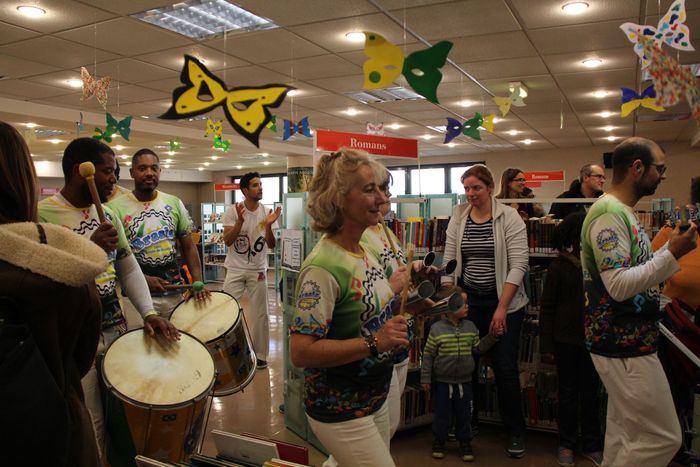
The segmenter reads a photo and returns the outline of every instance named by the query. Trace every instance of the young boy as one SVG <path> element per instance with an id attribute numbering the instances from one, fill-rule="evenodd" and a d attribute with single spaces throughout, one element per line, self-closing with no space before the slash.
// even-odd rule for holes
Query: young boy
<path id="1" fill-rule="evenodd" d="M 463 461 L 471 462 L 475 459 L 471 448 L 472 388 L 471 382 L 474 371 L 474 360 L 471 353 L 482 354 L 497 342 L 496 336 L 487 335 L 480 339 L 478 330 L 474 323 L 466 319 L 468 311 L 466 294 L 462 294 L 466 304 L 459 310 L 453 313 L 446 313 L 443 318 L 432 325 L 423 353 L 421 373 L 421 383 L 424 390 L 429 391 L 434 382 L 434 405 L 433 428 L 434 440 L 432 450 L 432 457 L 438 459 L 444 458 L 449 423 L 452 415 L 456 417 L 455 435 L 460 444 L 460 454 Z"/>

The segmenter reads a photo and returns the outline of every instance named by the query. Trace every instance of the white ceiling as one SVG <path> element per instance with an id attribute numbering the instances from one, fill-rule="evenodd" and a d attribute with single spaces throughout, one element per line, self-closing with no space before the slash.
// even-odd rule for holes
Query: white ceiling
<path id="1" fill-rule="evenodd" d="M 112 144 L 125 146 L 116 153 L 128 156 L 142 146 L 155 147 L 163 159 L 171 157 L 173 169 L 195 169 L 209 163 L 205 170 L 260 169 L 263 162 L 285 168 L 287 154 L 311 154 L 311 139 L 298 137 L 284 143 L 280 134 L 264 130 L 258 150 L 226 125 L 224 137 L 232 140 L 232 150 L 225 154 L 211 149 L 211 140 L 204 137 L 205 121 L 181 122 L 140 117 L 158 115 L 169 109 L 172 90 L 181 85 L 179 78 L 185 52 L 204 59 L 208 68 L 226 81 L 229 87 L 277 82 L 293 85 L 301 91 L 275 111 L 279 121 L 307 116 L 313 128 L 364 133 L 366 121 L 402 125 L 398 130 L 386 130 L 389 136 L 419 138 L 420 156 L 471 155 L 493 151 L 581 147 L 608 144 L 607 136 L 649 135 L 662 142 L 687 141 L 697 130 L 692 120 L 636 122 L 637 116 L 654 113 L 644 108 L 626 119 L 619 118 L 620 87 L 645 88 L 634 52 L 619 25 L 627 21 L 655 25 L 672 1 L 622 0 L 587 0 L 591 8 L 577 17 L 562 13 L 563 0 L 240 0 L 232 2 L 277 24 L 279 28 L 196 41 L 128 17 L 132 14 L 167 4 L 158 0 L 30 0 L 2 0 L 0 8 L 0 119 L 20 126 L 30 121 L 39 124 L 39 128 L 67 131 L 56 145 L 41 137 L 30 145 L 33 153 L 42 160 L 58 160 L 65 143 L 77 135 L 76 122 L 83 111 L 85 128 L 80 135 L 91 135 L 94 126 L 104 126 L 104 112 L 94 98 L 81 103 L 81 92 L 67 86 L 66 79 L 79 78 L 82 65 L 98 76 L 112 76 L 107 109 L 117 117 L 134 116 L 130 142 L 116 138 Z M 344 34 L 350 31 L 375 31 L 409 52 L 426 47 L 420 41 L 450 40 L 455 44 L 448 57 L 457 65 L 446 64 L 438 94 L 441 106 L 422 100 L 363 105 L 342 94 L 362 90 L 363 43 L 349 43 Z M 496 124 L 494 134 L 482 133 L 482 142 L 460 136 L 452 148 L 442 144 L 443 136 L 425 127 L 444 125 L 446 116 L 469 118 L 477 111 L 485 115 L 498 112 L 489 94 L 506 95 L 509 81 L 521 81 L 530 89 L 526 107 L 512 109 L 509 115 Z M 686 3 L 692 43 L 700 50 L 700 1 Z M 46 9 L 46 16 L 35 20 L 21 16 L 15 8 L 27 2 Z M 682 64 L 700 63 L 700 51 L 677 54 Z M 173 156 L 166 156 L 168 141 L 178 136 L 184 147 Z M 585 68 L 581 62 L 594 56 L 604 61 L 595 71 Z M 667 110 L 667 114 L 689 112 L 686 103 Z M 591 96 L 595 90 L 610 91 L 602 100 Z M 360 111 L 355 117 L 344 113 L 350 106 Z M 614 112 L 609 119 L 597 115 L 604 110 Z M 474 103 L 469 108 L 458 105 L 466 98 Z M 211 117 L 223 117 L 221 111 L 213 111 Z M 267 152 L 267 158 L 250 156 Z M 483 88 L 459 70 L 476 79 Z M 432 140 L 420 138 L 432 133 Z"/>

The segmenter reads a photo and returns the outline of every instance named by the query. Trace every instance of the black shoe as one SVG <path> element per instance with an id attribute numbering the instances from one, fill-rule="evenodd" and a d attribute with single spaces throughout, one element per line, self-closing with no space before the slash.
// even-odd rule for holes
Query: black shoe
<path id="1" fill-rule="evenodd" d="M 445 442 L 436 440 L 433 442 L 432 451 L 432 457 L 436 459 L 441 459 L 445 457 Z"/>
<path id="2" fill-rule="evenodd" d="M 258 370 L 267 368 L 268 364 L 267 361 L 259 359 L 258 358 L 256 362 Z"/>
<path id="3" fill-rule="evenodd" d="M 476 425 L 471 426 L 471 430 L 472 438 L 476 437 L 479 433 L 479 425 L 475 424 Z"/>
<path id="4" fill-rule="evenodd" d="M 474 457 L 472 448 L 470 442 L 460 442 L 460 455 L 462 460 L 466 462 L 470 462 L 474 461 L 475 457 Z"/>
<path id="5" fill-rule="evenodd" d="M 285 404 L 279 404 L 278 409 L 280 413 L 284 414 L 285 412 Z"/>
<path id="6" fill-rule="evenodd" d="M 507 451 L 510 456 L 514 458 L 521 458 L 524 456 L 525 452 L 524 440 L 523 440 L 522 436 L 510 435 L 508 444 Z"/>

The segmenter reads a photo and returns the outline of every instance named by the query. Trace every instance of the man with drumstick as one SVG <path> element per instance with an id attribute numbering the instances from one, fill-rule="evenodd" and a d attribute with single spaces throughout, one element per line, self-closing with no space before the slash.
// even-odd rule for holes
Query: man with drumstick
<path id="1" fill-rule="evenodd" d="M 82 163 L 91 162 L 94 167 L 94 182 L 100 203 L 105 202 L 117 180 L 114 173 L 116 165 L 114 153 L 106 144 L 91 138 L 79 138 L 72 141 L 65 149 L 62 162 L 65 184 L 59 193 L 39 202 L 38 215 L 40 221 L 64 226 L 83 236 L 89 238 L 106 252 L 109 263 L 106 271 L 96 277 L 96 284 L 102 307 L 102 334 L 97 354 L 102 352 L 127 329 L 126 320 L 117 291 L 117 280 L 143 318 L 146 332 L 153 337 L 157 329 L 169 339 L 176 339 L 179 335 L 174 326 L 157 314 L 153 307 L 145 279 L 129 247 L 123 228 L 115 214 L 107 207 L 103 205 L 105 220 L 100 223 L 98 210 L 93 201 L 88 181 L 80 174 L 79 168 Z M 92 370 L 81 380 L 87 406 L 91 416 L 99 449 L 103 452 L 104 438 L 104 419 L 96 367 L 93 363 Z"/>
<path id="2" fill-rule="evenodd" d="M 224 218 L 224 242 L 228 248 L 225 264 L 227 270 L 223 288 L 225 292 L 240 300 L 245 290 L 248 294 L 249 300 L 248 324 L 250 328 L 252 342 L 257 359 L 257 369 L 267 368 L 267 356 L 269 349 L 269 323 L 266 274 L 268 262 L 267 255 L 268 248 L 274 248 L 276 243 L 273 230 L 278 228 L 276 222 L 280 215 L 281 207 L 268 213 L 262 203 L 263 191 L 260 173 L 251 172 L 244 175 L 240 180 L 240 189 L 244 196 L 244 201 L 233 205 L 226 210 Z"/>
<path id="3" fill-rule="evenodd" d="M 157 190 L 161 171 L 159 157 L 150 149 L 144 148 L 139 150 L 133 155 L 130 174 L 134 181 L 134 191 L 109 202 L 110 207 L 121 221 L 125 229 L 125 233 L 148 284 L 155 309 L 162 316 L 168 316 L 183 297 L 175 287 L 182 282 L 178 260 L 176 241 L 180 243 L 181 251 L 193 282 L 202 281 L 202 272 L 199 254 L 191 236 L 194 225 L 182 201 L 177 197 Z M 184 298 L 188 299 L 193 296 L 197 300 L 204 300 L 209 294 L 209 290 L 192 287 L 185 292 Z"/>

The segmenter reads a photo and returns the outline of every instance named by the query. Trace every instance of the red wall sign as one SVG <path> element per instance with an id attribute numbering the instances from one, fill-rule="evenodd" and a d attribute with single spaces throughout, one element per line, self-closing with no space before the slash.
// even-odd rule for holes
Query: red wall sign
<path id="1" fill-rule="evenodd" d="M 236 190 L 240 189 L 240 185 L 237 183 L 222 183 L 218 184 L 215 184 L 215 191 L 225 191 Z"/>
<path id="2" fill-rule="evenodd" d="M 361 134 L 320 130 L 316 130 L 316 149 L 320 151 L 336 151 L 343 147 L 354 149 L 363 150 L 374 155 L 418 158 L 417 140 L 411 139 L 399 138 Z"/>
<path id="3" fill-rule="evenodd" d="M 538 188 L 542 186 L 542 182 L 538 181 L 528 181 L 524 184 L 528 187 L 531 188 Z"/>
<path id="4" fill-rule="evenodd" d="M 564 181 L 564 171 L 538 171 L 536 172 L 524 172 L 524 175 L 527 181 L 537 182 L 536 181 L 542 182 L 545 181 Z M 528 185 L 529 186 L 535 186 L 533 185 Z"/>

